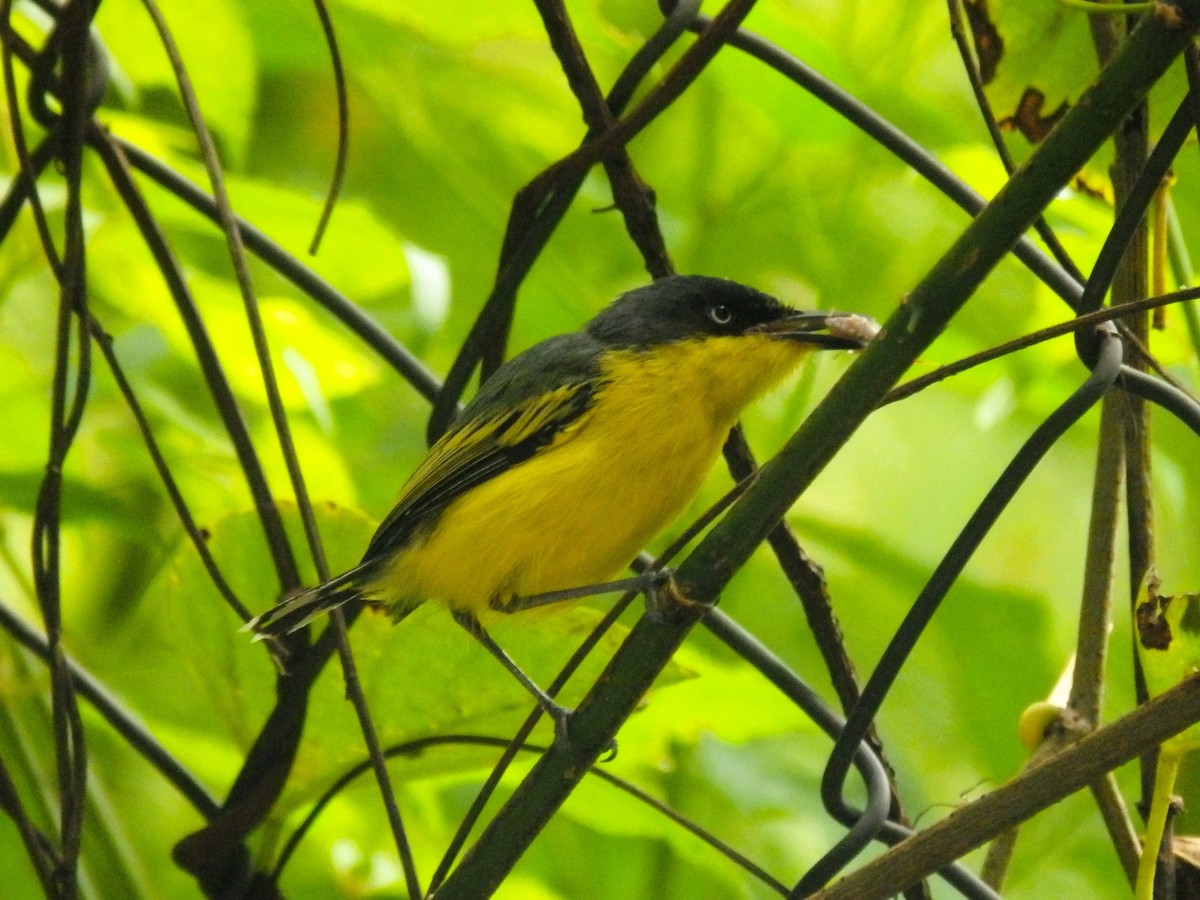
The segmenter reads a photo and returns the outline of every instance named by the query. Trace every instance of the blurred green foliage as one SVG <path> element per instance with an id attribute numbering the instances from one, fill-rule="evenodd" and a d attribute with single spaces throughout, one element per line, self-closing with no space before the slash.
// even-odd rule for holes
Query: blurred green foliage
<path id="1" fill-rule="evenodd" d="M 305 256 L 334 161 L 336 110 L 330 67 L 314 12 L 301 2 L 163 2 L 228 170 L 234 207 L 367 310 L 436 372 L 445 373 L 490 287 L 514 191 L 579 143 L 584 125 L 531 3 L 335 0 L 329 4 L 347 69 L 352 133 L 348 183 L 318 256 Z M 848 309 L 884 319 L 965 224 L 963 214 L 873 142 L 763 65 L 725 49 L 694 86 L 628 148 L 652 189 L 677 270 L 737 278 L 802 306 Z M 238 630 L 186 542 L 110 375 L 98 365 L 86 417 L 64 473 L 65 646 L 219 799 L 274 701 L 270 660 Z M 1019 711 L 1048 694 L 1073 651 L 1097 428 L 1093 413 L 1054 450 L 986 541 L 894 688 L 879 724 L 907 809 L 924 823 L 1016 772 L 1025 756 L 1015 734 Z M 791 518 L 807 551 L 824 567 L 852 658 L 868 673 L 913 596 L 1018 444 L 1083 377 L 1068 338 L 984 366 L 874 414 L 796 507 Z M 819 807 L 818 784 L 829 743 L 765 682 L 700 633 L 620 736 L 621 753 L 607 770 L 629 778 L 718 834 L 788 883 L 841 835 Z M 265 609 L 277 591 L 243 480 L 162 280 L 96 159 L 85 161 L 90 306 L 108 331 L 214 555 L 248 606 Z M 425 404 L 418 394 L 291 285 L 259 264 L 253 269 L 289 414 L 333 566 L 350 565 L 423 451 Z M 986 196 L 1003 183 L 938 4 L 762 3 L 746 24 L 810 63 L 911 134 Z M 606 785 L 586 782 L 525 858 L 499 896 L 748 898 L 772 895 L 685 832 Z M 45 455 L 55 293 L 27 213 L 0 246 L 0 548 L 0 600 L 36 622 L 28 575 L 29 527 Z M 361 674 L 385 743 L 456 733 L 511 734 L 529 703 L 439 609 L 424 609 L 395 629 L 371 615 L 353 629 Z M 170 863 L 170 847 L 202 819 L 84 704 L 91 772 L 82 879 L 89 896 L 190 897 L 196 886 Z M 601 174 L 593 173 L 520 292 L 512 348 L 576 327 L 618 293 L 647 279 Z M 105 0 L 95 23 L 115 66 L 101 121 L 202 185 L 205 181 L 166 58 L 136 0 Z M 278 495 L 287 487 L 220 232 L 161 190 L 141 184 L 182 261 Z M 284 873 L 288 897 L 397 896 L 404 890 L 370 776 L 334 800 Z M 1125 896 L 1119 869 L 1090 800 L 1076 796 L 1031 822 L 1018 846 L 1007 897 Z M 45 668 L 9 639 L 0 637 L 0 749 L 38 823 L 53 832 L 55 796 Z M 426 878 L 498 750 L 442 745 L 392 764 L 419 866 Z M 268 860 L 315 796 L 364 753 L 334 666 L 319 684 L 292 782 L 255 849 Z M 1193 435 L 1156 415 L 1154 460 L 1159 567 L 1167 593 L 1193 592 L 1200 580 L 1193 525 L 1200 483 Z M 920 372 L 1066 317 L 1068 310 L 1012 260 L 999 268 L 922 362 Z M 736 579 L 723 606 L 824 691 L 827 683 L 798 606 L 765 550 Z M 1053 45 L 1032 43 L 1048 26 L 1015 26 L 997 98 L 1036 78 L 1069 97 L 1095 73 L 1083 15 L 1057 7 Z M 607 87 L 660 20 L 653 2 L 586 0 L 569 8 L 599 82 Z M 541 681 L 550 680 L 606 602 L 496 627 L 497 638 Z M 747 431 L 760 458 L 777 448 L 848 361 L 826 356 L 748 416 Z M 1085 272 L 1112 218 L 1105 201 L 1067 190 L 1047 215 Z M 1196 356 L 1175 310 L 1152 347 L 1176 378 L 1196 389 Z M 39 891 L 14 827 L 0 816 L 0 865 L 15 897 Z M 1131 706 L 1127 617 L 1118 615 L 1107 703 L 1112 716 Z M 1195 154 L 1182 156 L 1174 199 L 1186 229 L 1200 211 Z M 52 172 L 43 192 L 53 224 L 61 224 L 63 190 Z M 697 514 L 727 487 L 719 471 L 691 510 Z M 598 673 L 602 652 L 566 693 L 570 703 Z M 45 20 L 22 6 L 21 32 L 36 36 Z M 4 143 L 5 172 L 16 172 L 11 142 Z"/>

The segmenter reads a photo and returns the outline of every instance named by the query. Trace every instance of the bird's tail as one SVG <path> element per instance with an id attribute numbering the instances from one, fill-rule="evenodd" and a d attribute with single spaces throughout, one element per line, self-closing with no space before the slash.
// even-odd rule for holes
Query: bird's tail
<path id="1" fill-rule="evenodd" d="M 295 632 L 319 616 L 339 607 L 360 595 L 361 586 L 373 567 L 369 564 L 362 564 L 316 587 L 298 592 L 246 623 L 240 630 L 255 632 L 254 641 Z"/>

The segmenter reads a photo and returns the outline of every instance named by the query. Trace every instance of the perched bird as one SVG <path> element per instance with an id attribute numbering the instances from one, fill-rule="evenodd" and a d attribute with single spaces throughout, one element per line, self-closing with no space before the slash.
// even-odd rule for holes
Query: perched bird
<path id="1" fill-rule="evenodd" d="M 438 600 L 523 683 L 563 728 L 566 712 L 541 691 L 489 637 L 477 618 L 483 611 L 515 612 L 612 578 L 629 564 L 648 541 L 675 518 L 698 491 L 742 409 L 793 371 L 810 349 L 859 349 L 875 334 L 871 320 L 851 314 L 794 311 L 769 295 L 731 281 L 699 276 L 673 276 L 623 294 L 578 332 L 547 339 L 501 365 L 418 466 L 357 566 L 323 584 L 290 597 L 248 624 L 260 637 L 294 631 L 320 614 L 356 598 L 401 618 L 425 600 Z"/>

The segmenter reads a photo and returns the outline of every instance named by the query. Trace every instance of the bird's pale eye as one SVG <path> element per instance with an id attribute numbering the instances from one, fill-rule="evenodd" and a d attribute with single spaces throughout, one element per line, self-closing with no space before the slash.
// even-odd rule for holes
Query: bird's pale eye
<path id="1" fill-rule="evenodd" d="M 726 326 L 730 324 L 733 318 L 733 308 L 726 304 L 716 304 L 709 308 L 708 314 L 710 319 L 719 326 Z"/>

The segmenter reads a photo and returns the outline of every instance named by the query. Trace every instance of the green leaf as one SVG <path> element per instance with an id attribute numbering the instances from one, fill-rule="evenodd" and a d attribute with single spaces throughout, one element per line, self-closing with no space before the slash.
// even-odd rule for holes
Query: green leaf
<path id="1" fill-rule="evenodd" d="M 1156 582 L 1151 582 L 1144 587 L 1136 607 L 1137 647 L 1144 668 L 1147 687 L 1152 697 L 1158 695 L 1200 670 L 1200 594 L 1160 595 Z M 1200 725 L 1193 725 L 1164 744 L 1175 754 L 1185 753 L 1200 745 Z"/>

